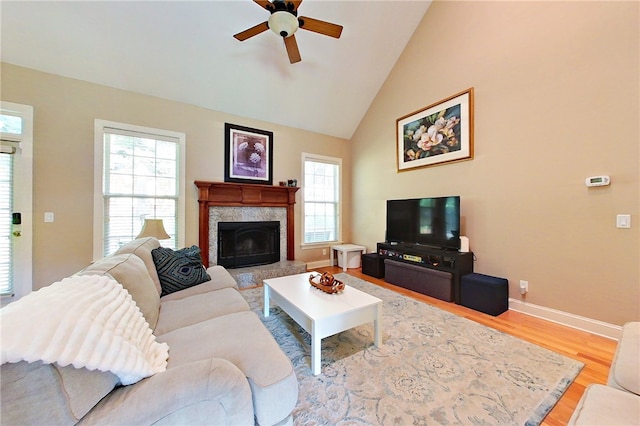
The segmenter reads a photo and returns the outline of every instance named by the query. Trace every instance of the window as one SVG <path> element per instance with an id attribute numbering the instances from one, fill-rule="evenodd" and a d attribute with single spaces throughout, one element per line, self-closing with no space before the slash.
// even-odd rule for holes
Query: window
<path id="1" fill-rule="evenodd" d="M 100 258 L 114 253 L 119 247 L 132 240 L 140 233 L 145 219 L 162 219 L 165 229 L 172 239 L 162 241 L 163 246 L 173 248 L 184 245 L 184 162 L 185 134 L 162 130 L 96 120 L 96 140 L 95 173 L 96 199 L 94 223 L 94 258 Z"/>
<path id="2" fill-rule="evenodd" d="M 303 191 L 303 244 L 313 244 L 339 241 L 341 237 L 340 232 L 340 211 L 341 159 L 303 153 L 303 181 L 302 185 Z"/>
<path id="3" fill-rule="evenodd" d="M 11 150 L 4 152 L 5 145 L 2 145 L 3 151 L 0 155 L 0 294 L 5 295 L 9 295 L 13 294 L 13 270 L 12 266 L 13 262 L 12 214 L 13 210 L 13 157 L 10 153 Z M 4 115 L 0 118 L 1 122 L 0 127 L 4 124 Z"/>
<path id="4" fill-rule="evenodd" d="M 0 293 L 3 305 L 28 294 L 32 288 L 32 176 L 33 110 L 31 106 L 1 101 L 0 106 L 0 268 Z"/>

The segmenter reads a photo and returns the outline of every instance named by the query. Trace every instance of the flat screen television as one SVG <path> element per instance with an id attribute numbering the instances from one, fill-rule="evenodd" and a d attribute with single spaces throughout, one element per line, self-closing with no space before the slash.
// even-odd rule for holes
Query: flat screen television
<path id="1" fill-rule="evenodd" d="M 396 200 L 387 200 L 386 241 L 390 243 L 411 244 L 420 244 L 438 248 L 460 250 L 460 196 L 449 196 L 447 197 L 438 197 Z"/>

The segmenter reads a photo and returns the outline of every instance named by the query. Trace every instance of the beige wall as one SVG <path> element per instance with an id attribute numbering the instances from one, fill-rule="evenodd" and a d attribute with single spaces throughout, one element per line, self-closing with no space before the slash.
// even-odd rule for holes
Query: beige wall
<path id="1" fill-rule="evenodd" d="M 180 103 L 113 89 L 10 65 L 2 63 L 1 88 L 2 100 L 34 106 L 34 235 L 33 260 L 34 290 L 80 270 L 92 260 L 94 122 L 96 118 L 186 133 L 187 148 L 186 169 L 187 192 L 186 209 L 186 245 L 198 244 L 198 213 L 197 192 L 193 180 L 224 181 L 224 122 L 274 131 L 274 183 L 291 178 L 301 179 L 301 153 L 306 152 L 342 158 L 345 171 L 351 168 L 349 141 L 221 113 Z M 323 257 L 321 249 L 305 250 L 300 249 L 301 222 L 300 213 L 301 191 L 296 196 L 295 218 L 296 224 L 296 259 L 307 261 L 328 259 L 328 252 Z M 344 173 L 344 194 L 346 202 L 343 218 L 344 223 L 350 223 L 350 173 Z M 43 212 L 55 212 L 55 223 L 43 223 Z M 350 238 L 349 227 L 345 226 L 344 238 Z"/>
<path id="2" fill-rule="evenodd" d="M 510 297 L 613 324 L 640 319 L 639 240 L 639 126 L 639 2 L 482 2 L 434 1 L 351 141 L 353 153 L 353 241 L 370 247 L 384 239 L 386 199 L 446 195 L 462 195 L 463 233 L 470 237 L 471 248 L 477 256 L 475 271 L 510 279 Z M 471 87 L 475 87 L 475 159 L 469 161 L 396 173 L 395 161 L 395 119 Z M 611 187 L 586 188 L 584 178 L 602 174 L 611 175 Z M 632 214 L 633 229 L 619 229 L 615 227 L 616 214 Z M 530 292 L 522 299 L 517 288 L 520 279 L 529 281 Z"/>
<path id="3" fill-rule="evenodd" d="M 223 122 L 228 122 L 275 131 L 274 182 L 300 176 L 301 151 L 339 157 L 344 161 L 344 240 L 372 248 L 384 238 L 386 199 L 457 194 L 462 195 L 463 232 L 470 237 L 472 250 L 477 254 L 476 271 L 509 278 L 511 297 L 521 298 L 516 285 L 521 278 L 529 281 L 530 291 L 524 301 L 615 324 L 640 318 L 639 115 L 639 4 L 635 2 L 435 2 L 431 7 L 350 143 L 334 138 L 2 64 L 1 99 L 34 106 L 34 289 L 46 285 L 84 267 L 92 258 L 93 122 L 97 118 L 187 133 L 187 190 L 186 244 L 197 244 L 198 213 L 194 180 L 223 181 Z M 397 173 L 395 162 L 395 119 L 473 86 L 475 90 L 475 158 L 471 161 Z M 296 206 L 296 258 L 309 262 L 329 258 L 319 250 L 300 250 L 300 207 Z M 613 183 L 610 187 L 586 189 L 584 177 L 609 173 Z M 615 214 L 633 214 L 633 229 L 615 229 Z M 43 212 L 55 212 L 55 223 L 43 223 Z"/>

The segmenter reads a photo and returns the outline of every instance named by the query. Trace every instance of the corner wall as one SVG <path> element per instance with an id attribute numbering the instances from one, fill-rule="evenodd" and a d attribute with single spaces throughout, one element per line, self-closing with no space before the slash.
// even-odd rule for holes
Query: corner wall
<path id="1" fill-rule="evenodd" d="M 275 184 L 282 180 L 295 178 L 301 181 L 302 152 L 342 158 L 344 170 L 351 168 L 349 144 L 346 140 L 218 112 L 181 103 L 111 88 L 2 63 L 1 68 L 2 100 L 34 106 L 34 111 L 33 270 L 34 290 L 61 279 L 85 267 L 92 261 L 94 153 L 94 119 L 101 119 L 186 133 L 186 245 L 198 244 L 198 206 L 195 180 L 224 182 L 224 122 L 274 131 L 274 146 L 273 179 Z M 295 218 L 296 233 L 295 242 L 295 259 L 306 262 L 330 257 L 321 253 L 322 248 L 301 250 L 301 190 L 296 195 Z M 351 192 L 350 172 L 343 175 L 345 205 L 343 211 L 343 224 L 349 223 Z M 55 212 L 55 223 L 43 223 L 43 212 Z M 343 225 L 343 238 L 350 239 L 350 227 Z"/>
<path id="2" fill-rule="evenodd" d="M 509 278 L 511 298 L 614 324 L 640 319 L 640 241 L 639 88 L 640 28 L 638 2 L 488 2 L 434 1 L 352 139 L 353 177 L 353 242 L 371 247 L 384 239 L 386 199 L 452 195 L 462 196 L 462 233 L 470 238 L 471 249 L 476 255 L 475 271 Z M 395 161 L 395 119 L 471 87 L 475 88 L 475 156 L 473 160 L 397 173 Z M 586 188 L 584 178 L 599 174 L 611 175 L 612 185 L 599 188 Z M 632 229 L 616 229 L 615 214 L 632 214 Z M 529 281 L 529 293 L 523 298 L 517 289 L 520 279 Z"/>

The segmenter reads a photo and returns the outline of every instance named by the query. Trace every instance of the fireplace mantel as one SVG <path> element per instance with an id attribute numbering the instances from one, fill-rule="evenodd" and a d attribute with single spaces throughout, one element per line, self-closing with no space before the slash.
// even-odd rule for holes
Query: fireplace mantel
<path id="1" fill-rule="evenodd" d="M 240 206 L 257 207 L 285 207 L 287 219 L 287 260 L 294 260 L 295 251 L 294 246 L 294 215 L 295 193 L 300 189 L 296 187 L 217 182 L 194 181 L 199 191 L 198 197 L 199 207 L 199 244 L 205 266 L 209 267 L 209 207 L 214 206 L 225 206 L 236 207 Z"/>

